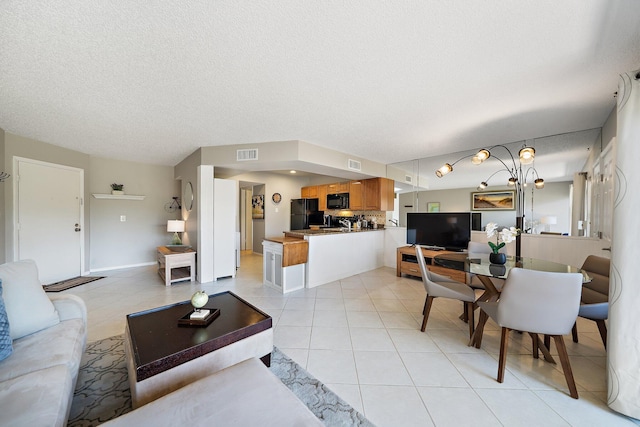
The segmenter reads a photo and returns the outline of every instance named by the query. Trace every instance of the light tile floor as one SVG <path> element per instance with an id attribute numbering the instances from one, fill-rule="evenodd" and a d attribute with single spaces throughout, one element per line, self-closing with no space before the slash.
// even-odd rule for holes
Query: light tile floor
<path id="1" fill-rule="evenodd" d="M 443 299 L 435 299 L 426 334 L 419 331 L 425 294 L 421 281 L 405 277 L 397 278 L 394 269 L 382 268 L 310 289 L 296 291 L 285 296 L 262 285 L 262 256 L 244 253 L 236 277 L 203 284 L 184 282 L 165 287 L 153 266 L 103 272 L 106 278 L 65 291 L 81 296 L 87 304 L 89 325 L 88 340 L 92 341 L 123 333 L 126 314 L 186 300 L 197 290 L 203 289 L 209 294 L 230 290 L 269 313 L 273 317 L 275 345 L 380 427 L 390 426 L 527 425 L 619 426 L 640 424 L 607 408 L 606 355 L 594 322 L 579 319 L 580 343 L 574 344 L 569 336 L 565 337 L 580 396 L 579 400 L 570 399 L 561 367 L 531 358 L 531 344 L 527 335 L 512 333 L 504 384 L 496 382 L 499 335 L 497 325 L 488 323 L 481 350 L 468 347 L 467 325 L 458 319 L 462 303 Z"/>

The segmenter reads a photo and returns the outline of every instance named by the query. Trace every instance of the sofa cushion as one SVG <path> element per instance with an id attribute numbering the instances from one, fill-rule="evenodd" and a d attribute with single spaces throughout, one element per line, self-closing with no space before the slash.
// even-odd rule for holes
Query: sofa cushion
<path id="1" fill-rule="evenodd" d="M 65 427 L 68 416 L 73 388 L 72 379 L 63 365 L 59 365 L 47 369 L 35 371 L 14 379 L 2 382 L 0 389 L 0 424 L 4 427 L 42 426 L 50 427 L 54 426 Z"/>
<path id="2" fill-rule="evenodd" d="M 11 355 L 13 349 L 12 344 L 12 340 L 10 335 L 8 317 L 5 308 L 4 301 L 2 295 L 2 281 L 0 278 L 0 361 L 4 360 Z"/>
<path id="3" fill-rule="evenodd" d="M 10 328 L 11 339 L 16 339 L 31 334 L 59 323 L 59 318 L 53 305 L 45 293 L 39 280 L 37 266 L 33 260 L 24 260 L 0 265 L 0 278 L 3 282 L 3 292 Z"/>
<path id="4" fill-rule="evenodd" d="M 188 385 L 122 416 L 103 424 L 105 426 L 132 426 L 149 425 L 149 419 L 162 420 L 161 425 L 174 426 L 205 425 L 218 426 L 320 426 L 324 425 L 291 391 L 256 358 L 251 358 Z"/>
<path id="5" fill-rule="evenodd" d="M 85 345 L 86 333 L 86 328 L 82 319 L 72 319 L 60 323 L 54 326 L 30 335 L 14 340 L 13 345 L 13 356 L 0 363 L 0 382 L 15 378 L 28 373 L 58 365 L 64 365 L 69 371 L 69 376 L 75 380 L 78 371 Z"/>

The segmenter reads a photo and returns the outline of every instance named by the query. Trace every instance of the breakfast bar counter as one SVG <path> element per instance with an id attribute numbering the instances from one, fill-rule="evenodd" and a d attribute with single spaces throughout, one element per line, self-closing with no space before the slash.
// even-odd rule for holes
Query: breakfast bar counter
<path id="1" fill-rule="evenodd" d="M 322 230 L 298 230 L 284 233 L 286 237 L 302 239 L 308 243 L 308 258 L 305 279 L 306 288 L 310 288 L 352 276 L 384 266 L 384 229 L 374 229 L 343 231 L 339 229 Z"/>

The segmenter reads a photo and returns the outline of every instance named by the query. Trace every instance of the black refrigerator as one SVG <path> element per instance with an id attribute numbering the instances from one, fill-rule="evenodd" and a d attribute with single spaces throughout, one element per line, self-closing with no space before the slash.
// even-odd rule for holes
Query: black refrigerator
<path id="1" fill-rule="evenodd" d="M 309 229 L 311 225 L 323 225 L 324 218 L 323 217 L 323 211 L 318 211 L 318 199 L 291 199 L 291 215 L 290 230 L 296 230 Z"/>

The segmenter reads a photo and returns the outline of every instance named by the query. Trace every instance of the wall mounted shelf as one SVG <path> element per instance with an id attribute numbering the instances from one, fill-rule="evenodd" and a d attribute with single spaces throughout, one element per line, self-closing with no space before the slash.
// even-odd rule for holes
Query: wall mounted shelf
<path id="1" fill-rule="evenodd" d="M 94 198 L 99 199 L 106 199 L 127 200 L 140 200 L 138 201 L 144 200 L 146 196 L 142 195 L 123 195 L 101 194 L 92 194 Z"/>

